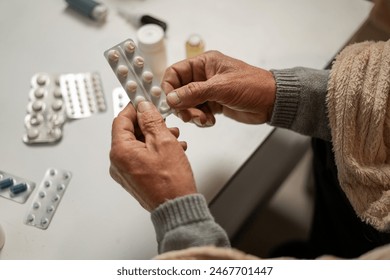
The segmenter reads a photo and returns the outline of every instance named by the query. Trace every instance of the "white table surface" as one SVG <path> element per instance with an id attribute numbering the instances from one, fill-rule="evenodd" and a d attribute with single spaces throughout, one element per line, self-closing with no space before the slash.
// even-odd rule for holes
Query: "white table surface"
<path id="1" fill-rule="evenodd" d="M 327 63 L 364 21 L 372 7 L 367 1 L 351 0 L 240 0 L 197 1 L 177 0 L 164 1 L 158 0 L 110 0 L 102 1 L 111 9 L 107 20 L 102 26 L 69 9 L 64 1 L 43 0 L 29 1 L 0 1 L 0 47 L 1 53 L 0 78 L 0 170 L 40 183 L 46 170 L 50 167 L 66 169 L 73 173 L 73 178 L 48 229 L 42 230 L 24 224 L 23 220 L 31 202 L 31 198 L 23 205 L 0 197 L 0 222 L 6 234 L 6 243 L 0 254 L 0 259 L 139 259 L 150 258 L 156 254 L 156 241 L 149 215 L 138 203 L 110 178 L 108 171 L 111 127 L 113 116 L 111 93 L 119 84 L 103 56 L 103 51 L 127 38 L 135 38 L 136 28 L 124 21 L 116 12 L 117 7 L 152 15 L 165 20 L 169 24 L 166 39 L 169 64 L 185 58 L 184 43 L 190 34 L 199 32 L 206 44 L 206 50 L 214 49 L 264 68 L 283 68 L 297 66 L 323 68 Z M 86 119 L 69 122 L 64 125 L 64 137 L 56 146 L 27 146 L 21 141 L 24 130 L 23 120 L 25 115 L 31 76 L 38 72 L 46 72 L 54 74 L 75 73 L 97 71 L 101 74 L 109 111 Z M 190 124 L 185 124 L 171 115 L 167 120 L 168 126 L 178 126 L 181 130 L 181 138 L 189 143 L 187 154 L 192 165 L 199 190 L 211 201 L 238 172 L 274 129 L 266 125 L 254 126 L 240 124 L 218 115 L 216 127 L 200 129 Z M 266 160 L 277 162 L 277 148 L 275 158 Z M 270 178 L 279 176 L 268 172 Z"/>

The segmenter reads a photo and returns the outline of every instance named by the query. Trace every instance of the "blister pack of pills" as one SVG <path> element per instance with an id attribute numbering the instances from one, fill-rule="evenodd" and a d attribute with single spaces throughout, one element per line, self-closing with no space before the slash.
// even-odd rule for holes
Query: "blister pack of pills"
<path id="1" fill-rule="evenodd" d="M 69 119 L 78 119 L 90 117 L 93 113 L 101 113 L 106 111 L 107 107 L 101 82 L 100 74 L 88 72 L 87 73 L 69 74 L 64 74 L 56 76 L 45 73 L 38 73 L 33 76 L 31 80 L 31 88 L 29 94 L 29 102 L 27 106 L 27 113 L 24 122 L 26 130 L 23 141 L 28 144 L 34 144 L 53 143 L 59 141 L 63 135 L 63 125 Z"/>
<path id="2" fill-rule="evenodd" d="M 77 74 L 66 74 L 60 76 L 60 84 L 68 118 L 73 119 L 86 118 L 97 112 L 105 112 L 107 109 L 100 77 L 98 73 L 81 73 Z"/>
<path id="3" fill-rule="evenodd" d="M 27 113 L 24 121 L 26 130 L 23 141 L 30 144 L 35 143 L 49 143 L 58 141 L 62 136 L 62 129 L 63 125 L 66 120 L 66 114 L 58 77 L 50 75 L 46 73 L 38 73 L 31 78 L 31 88 L 29 94 L 29 102 L 27 106 Z"/>
<path id="4" fill-rule="evenodd" d="M 116 75 L 124 90 L 135 107 L 140 101 L 147 100 L 154 104 L 164 118 L 173 112 L 166 101 L 166 96 L 160 86 L 160 81 L 154 77 L 154 75 L 145 61 L 145 59 L 133 40 L 128 39 L 103 52 L 112 69 Z"/>
<path id="5" fill-rule="evenodd" d="M 0 171 L 0 196 L 14 201 L 20 203 L 24 203 L 28 198 L 33 191 L 36 185 L 34 182 L 25 179 L 3 171 Z"/>
<path id="6" fill-rule="evenodd" d="M 72 177 L 72 173 L 66 170 L 62 170 L 53 168 L 49 168 L 46 172 L 43 179 L 38 187 L 35 195 L 30 206 L 25 219 L 25 224 L 29 225 L 34 226 L 41 229 L 47 229 L 49 225 L 52 220 L 55 213 L 66 190 Z"/>

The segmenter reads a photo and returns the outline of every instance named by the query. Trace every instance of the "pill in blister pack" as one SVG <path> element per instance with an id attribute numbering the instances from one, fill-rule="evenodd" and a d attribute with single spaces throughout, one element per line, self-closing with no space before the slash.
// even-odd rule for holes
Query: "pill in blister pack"
<path id="1" fill-rule="evenodd" d="M 98 73 L 81 73 L 77 74 L 68 74 L 60 76 L 60 83 L 66 108 L 67 116 L 71 119 L 86 118 L 97 112 L 105 112 L 107 108 L 101 83 L 100 77 Z"/>
<path id="2" fill-rule="evenodd" d="M 158 109 L 164 118 L 173 112 L 167 103 L 165 94 L 160 86 L 160 82 L 154 76 L 148 65 L 145 63 L 145 59 L 133 40 L 128 39 L 105 51 L 104 54 L 111 67 L 129 98 L 135 107 L 141 101 L 146 100 L 151 101 Z"/>
<path id="3" fill-rule="evenodd" d="M 41 229 L 47 229 L 55 213 L 66 190 L 71 179 L 72 175 L 70 171 L 51 168 L 46 171 L 43 179 L 38 187 L 29 209 L 25 218 L 25 223 L 28 225 L 34 226 Z"/>
<path id="4" fill-rule="evenodd" d="M 11 174 L 6 172 L 0 171 L 0 196 L 14 201 L 20 203 L 24 203 L 28 198 L 34 189 L 36 185 L 34 182 L 25 179 Z"/>
<path id="5" fill-rule="evenodd" d="M 30 144 L 35 143 L 49 143 L 58 141 L 62 136 L 62 127 L 66 119 L 65 107 L 64 106 L 58 77 L 52 76 L 46 73 L 38 73 L 32 77 L 31 84 L 31 88 L 29 94 L 29 102 L 27 106 L 27 113 L 24 121 L 26 130 L 23 141 Z"/>
<path id="6" fill-rule="evenodd" d="M 113 107 L 114 117 L 118 116 L 118 115 L 130 101 L 130 100 L 126 93 L 122 87 L 118 87 L 113 90 L 112 95 L 113 103 Z"/>

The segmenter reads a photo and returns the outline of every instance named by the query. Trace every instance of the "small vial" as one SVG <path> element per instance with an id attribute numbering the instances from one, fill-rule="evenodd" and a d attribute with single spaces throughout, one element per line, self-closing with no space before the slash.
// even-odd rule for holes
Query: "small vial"
<path id="1" fill-rule="evenodd" d="M 201 37 L 197 34 L 192 34 L 188 39 L 186 42 L 185 46 L 186 48 L 186 57 L 189 58 L 196 56 L 204 52 L 204 47 L 205 49 L 204 43 Z"/>
<path id="2" fill-rule="evenodd" d="M 107 16 L 108 12 L 108 8 L 104 5 L 100 3 L 96 2 L 92 0 L 66 0 L 66 1 L 69 5 L 71 7 L 81 13 L 97 21 L 101 22 L 105 20 Z"/>
<path id="3" fill-rule="evenodd" d="M 1 190 L 11 187 L 14 183 L 13 179 L 11 178 L 7 178 L 5 179 L 0 181 L 0 190 Z"/>

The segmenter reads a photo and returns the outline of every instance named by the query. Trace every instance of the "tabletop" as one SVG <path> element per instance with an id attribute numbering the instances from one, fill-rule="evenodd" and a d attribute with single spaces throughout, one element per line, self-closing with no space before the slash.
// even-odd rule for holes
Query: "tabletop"
<path id="1" fill-rule="evenodd" d="M 6 242 L 0 253 L 0 259 L 145 259 L 153 257 L 157 252 L 157 245 L 149 214 L 108 175 L 111 125 L 113 120 L 112 92 L 119 84 L 103 55 L 104 51 L 127 38 L 135 38 L 137 28 L 118 15 L 118 9 L 136 13 L 152 15 L 167 22 L 166 43 L 168 65 L 185 58 L 185 42 L 190 35 L 196 33 L 202 37 L 208 50 L 215 49 L 253 65 L 268 69 L 302 66 L 322 69 L 342 47 L 367 17 L 371 7 L 367 1 L 351 0 L 285 0 L 199 1 L 177 0 L 164 1 L 152 0 L 101 0 L 109 9 L 107 20 L 100 24 L 69 8 L 65 1 L 37 0 L 35 1 L 0 1 L 0 48 L 2 52 L 0 94 L 1 109 L 0 114 L 0 170 L 40 184 L 49 167 L 71 171 L 72 178 L 48 228 L 44 230 L 26 225 L 24 220 L 36 191 L 23 204 L 0 197 L 0 222 L 6 234 Z M 274 157 L 269 158 L 269 150 L 259 151 L 276 131 L 268 125 L 245 125 L 218 115 L 216 126 L 209 128 L 199 128 L 190 123 L 185 124 L 171 114 L 166 121 L 169 126 L 177 126 L 181 131 L 181 138 L 189 143 L 187 152 L 199 191 L 205 195 L 208 201 L 218 204 L 218 197 L 233 180 L 237 184 L 248 184 L 248 176 L 242 182 L 239 175 L 248 170 L 248 160 L 256 159 L 256 155 L 277 165 L 284 165 L 281 161 L 294 147 L 294 134 L 290 139 L 286 131 L 279 135 L 287 144 L 272 141 Z M 50 145 L 27 145 L 21 140 L 25 132 L 24 122 L 31 78 L 40 71 L 55 75 L 94 72 L 100 73 L 108 111 L 94 114 L 88 118 L 66 121 L 63 127 L 63 137 L 58 143 Z M 224 214 L 223 208 L 230 205 L 221 205 L 216 214 L 223 224 Z M 279 175 L 267 171 L 265 182 Z"/>

